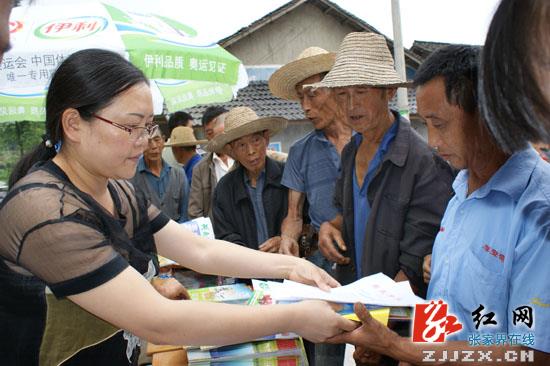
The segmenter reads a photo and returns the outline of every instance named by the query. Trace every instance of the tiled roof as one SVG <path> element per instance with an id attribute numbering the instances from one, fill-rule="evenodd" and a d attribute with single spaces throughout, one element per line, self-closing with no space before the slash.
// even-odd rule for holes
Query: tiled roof
<path id="1" fill-rule="evenodd" d="M 303 4 L 310 4 L 319 8 L 321 11 L 334 17 L 342 24 L 347 24 L 356 31 L 364 31 L 371 32 L 383 35 L 386 39 L 388 46 L 393 55 L 393 41 L 384 35 L 373 26 L 329 0 L 292 0 L 271 12 L 247 26 L 242 28 L 235 33 L 218 41 L 218 43 L 221 47 L 226 48 L 236 42 L 246 37 L 254 32 L 297 8 Z M 420 61 L 417 56 L 406 49 L 404 49 L 405 56 L 407 65 L 415 67 L 418 67 Z"/>
<path id="2" fill-rule="evenodd" d="M 196 121 L 200 121 L 202 115 L 207 107 L 211 105 L 220 105 L 228 109 L 240 106 L 246 106 L 252 108 L 260 117 L 269 116 L 280 116 L 292 120 L 301 120 L 305 119 L 301 106 L 298 102 L 284 100 L 276 97 L 271 94 L 268 87 L 267 81 L 251 81 L 247 87 L 240 90 L 236 98 L 230 102 L 206 105 L 198 105 L 185 111 L 191 114 Z M 408 89 L 409 109 L 411 114 L 416 114 L 416 102 L 414 89 Z M 396 108 L 396 98 L 389 103 L 392 108 Z"/>
<path id="3" fill-rule="evenodd" d="M 450 45 L 450 43 L 431 42 L 425 41 L 419 41 L 415 40 L 412 46 L 409 51 L 418 57 L 422 62 L 432 53 L 440 48 Z"/>

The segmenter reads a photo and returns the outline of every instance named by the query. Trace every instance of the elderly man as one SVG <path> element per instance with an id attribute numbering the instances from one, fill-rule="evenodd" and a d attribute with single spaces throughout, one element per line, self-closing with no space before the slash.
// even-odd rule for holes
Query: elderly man
<path id="1" fill-rule="evenodd" d="M 331 89 L 324 88 L 312 89 L 311 87 L 303 88 L 304 85 L 321 81 L 334 64 L 335 54 L 317 47 L 311 47 L 304 50 L 297 59 L 283 66 L 272 75 L 269 81 L 270 91 L 277 97 L 290 100 L 299 100 L 305 115 L 312 123 L 314 130 L 299 140 L 291 147 L 282 180 L 282 184 L 289 188 L 288 211 L 281 228 L 282 241 L 278 252 L 286 254 L 299 255 L 298 239 L 301 235 L 304 221 L 302 215 L 304 203 L 307 199 L 309 206 L 309 218 L 316 234 L 322 222 L 333 220 L 338 213 L 330 198 L 334 196 L 334 188 L 341 169 L 340 155 L 344 146 L 350 141 L 351 129 L 342 123 L 342 119 L 337 117 L 337 107 Z M 330 271 L 330 263 L 317 251 L 308 258 L 316 264 Z"/>
<path id="2" fill-rule="evenodd" d="M 181 126 L 175 128 L 172 132 L 170 139 L 165 145 L 165 147 L 171 147 L 172 152 L 177 162 L 182 165 L 188 182 L 192 182 L 193 167 L 200 161 L 201 157 L 196 150 L 197 145 L 206 143 L 208 140 L 197 140 L 191 127 Z"/>
<path id="3" fill-rule="evenodd" d="M 345 117 L 345 123 L 357 132 L 342 153 L 342 174 L 336 185 L 335 202 L 340 211 L 334 220 L 322 224 L 320 232 L 320 249 L 327 258 L 338 263 L 336 276 L 341 282 L 347 283 L 381 271 L 395 280 L 409 280 L 418 294 L 425 294 L 426 286 L 423 281 L 422 266 L 423 257 L 430 253 L 447 203 L 451 196 L 452 171 L 448 164 L 433 152 L 422 138 L 412 130 L 410 123 L 389 108 L 389 103 L 395 94 L 397 87 L 407 85 L 398 76 L 393 66 L 393 61 L 383 36 L 372 33 L 350 33 L 344 38 L 336 59 L 335 66 L 316 87 L 334 88 L 337 101 Z"/>
<path id="4" fill-rule="evenodd" d="M 208 217 L 213 221 L 212 208 L 212 199 L 215 188 L 218 182 L 232 167 L 234 160 L 226 154 L 213 152 L 208 152 L 194 168 L 190 191 L 188 212 L 190 219 L 201 217 Z M 202 123 L 205 130 L 205 135 L 208 141 L 223 132 L 226 109 L 218 106 L 214 106 L 206 109 L 202 119 Z"/>
<path id="5" fill-rule="evenodd" d="M 286 213 L 288 192 L 281 182 L 284 164 L 268 158 L 266 154 L 270 136 L 285 128 L 287 124 L 286 119 L 274 117 L 259 118 L 253 110 L 247 107 L 238 107 L 229 111 L 225 119 L 225 131 L 210 141 L 206 148 L 208 151 L 217 152 L 227 148 L 236 161 L 240 163 L 238 167 L 227 174 L 219 181 L 214 194 L 213 211 L 213 224 L 216 238 L 225 240 L 258 250 L 261 244 L 271 245 L 272 242 L 280 242 L 280 229 L 282 221 Z"/>
<path id="6" fill-rule="evenodd" d="M 189 185 L 186 177 L 182 169 L 173 167 L 162 159 L 162 153 L 164 146 L 164 138 L 158 129 L 156 134 L 148 139 L 148 146 L 138 163 L 136 173 L 132 180 L 137 189 L 141 189 L 150 200 L 154 204 L 159 208 L 173 220 L 179 222 L 184 222 L 188 220 L 187 212 L 189 189 Z"/>
<path id="7" fill-rule="evenodd" d="M 362 306 L 356 306 L 356 311 L 364 323 L 360 329 L 333 340 L 351 343 L 360 346 L 356 355 L 361 360 L 361 353 L 365 348 L 414 364 L 446 359 L 457 365 L 470 365 L 476 358 L 481 362 L 480 352 L 488 356 L 483 363 L 500 364 L 504 361 L 534 365 L 550 365 L 550 293 L 549 289 L 550 223 L 550 165 L 541 160 L 533 149 L 527 146 L 510 155 L 504 152 L 488 129 L 478 110 L 477 83 L 480 47 L 453 45 L 436 51 L 421 66 L 416 75 L 418 110 L 427 123 L 430 143 L 454 166 L 461 169 L 453 184 L 455 194 L 447 206 L 434 247 L 428 298 L 445 302 L 461 327 L 455 327 L 444 343 L 414 343 L 375 323 Z M 449 330 L 449 325 L 440 324 L 432 333 Z M 415 326 L 429 324 L 415 321 Z"/>

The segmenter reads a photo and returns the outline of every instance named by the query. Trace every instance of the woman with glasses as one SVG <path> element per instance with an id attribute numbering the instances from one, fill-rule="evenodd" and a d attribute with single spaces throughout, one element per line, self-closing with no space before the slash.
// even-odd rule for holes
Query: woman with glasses
<path id="1" fill-rule="evenodd" d="M 46 100 L 46 135 L 43 143 L 20 161 L 11 178 L 12 188 L 0 206 L 0 266 L 6 276 L 0 277 L 0 290 L 9 287 L 11 292 L 0 295 L 0 330 L 7 332 L 7 319 L 27 316 L 18 306 L 26 293 L 25 287 L 9 286 L 10 277 L 38 278 L 46 284 L 47 321 L 40 341 L 40 365 L 130 365 L 136 363 L 139 336 L 153 343 L 196 345 L 237 343 L 280 332 L 295 332 L 313 341 L 320 341 L 354 327 L 353 323 L 340 317 L 325 302 L 304 302 L 294 304 L 256 307 L 169 300 L 157 293 L 148 281 L 158 270 L 157 252 L 201 273 L 239 277 L 286 278 L 327 288 L 338 285 L 330 276 L 307 261 L 293 257 L 259 252 L 221 241 L 215 241 L 197 237 L 168 218 L 141 195 L 126 180 L 134 175 L 137 163 L 154 131 L 152 99 L 148 83 L 142 72 L 118 55 L 109 51 L 91 49 L 74 53 L 63 62 L 53 76 Z M 34 345 L 29 345 L 25 361 L 21 363 L 22 352 L 1 359 L 9 364 L 37 364 L 38 356 Z M 28 338 L 13 340 L 24 345 Z"/>

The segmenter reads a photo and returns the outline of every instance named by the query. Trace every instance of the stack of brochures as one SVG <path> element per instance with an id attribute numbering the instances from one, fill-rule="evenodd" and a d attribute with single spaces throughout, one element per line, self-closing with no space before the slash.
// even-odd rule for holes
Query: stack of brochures
<path id="1" fill-rule="evenodd" d="M 306 366 L 308 365 L 303 346 L 303 341 L 299 338 L 293 339 L 282 339 L 262 341 L 257 341 L 215 348 L 207 350 L 187 349 L 188 365 L 229 365 L 234 366 L 238 365 L 285 366 Z"/>
<path id="2" fill-rule="evenodd" d="M 266 366 L 307 366 L 308 364 L 303 345 L 302 339 L 293 333 L 270 335 L 251 342 L 221 347 L 203 346 L 198 348 L 186 347 L 189 365 L 216 365 L 239 366 L 257 365 Z M 243 283 L 231 284 L 233 285 L 218 286 L 188 290 L 192 300 L 236 304 L 245 304 L 249 306 L 267 305 L 272 303 L 269 293 L 262 288 L 256 286 L 253 290 Z M 264 283 L 261 281 L 252 280 L 255 284 Z"/>

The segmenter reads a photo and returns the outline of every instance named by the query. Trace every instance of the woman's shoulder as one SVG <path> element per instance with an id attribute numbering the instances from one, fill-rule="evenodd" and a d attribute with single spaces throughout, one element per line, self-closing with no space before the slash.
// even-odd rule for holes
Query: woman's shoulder
<path id="1" fill-rule="evenodd" d="M 39 170 L 29 174 L 17 182 L 8 193 L 2 202 L 1 209 L 6 212 L 8 216 L 19 217 L 24 216 L 29 217 L 33 217 L 37 220 L 49 220 L 74 211 L 79 208 L 86 206 L 84 202 L 72 188 L 63 181 L 47 172 Z"/>

